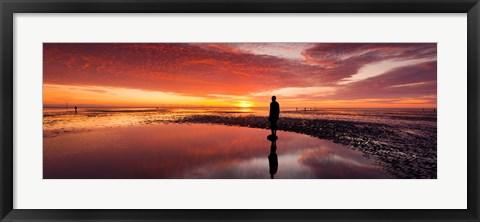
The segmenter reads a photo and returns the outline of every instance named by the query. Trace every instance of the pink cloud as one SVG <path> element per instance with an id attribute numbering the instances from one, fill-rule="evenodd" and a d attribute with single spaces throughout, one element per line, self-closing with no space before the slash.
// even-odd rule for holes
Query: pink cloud
<path id="1" fill-rule="evenodd" d="M 436 96 L 437 84 L 437 61 L 432 61 L 414 65 L 397 68 L 389 71 L 378 76 L 373 77 L 357 82 L 345 85 L 338 90 L 336 94 L 330 97 L 336 99 L 344 99 L 377 98 L 394 98 L 409 97 Z"/>

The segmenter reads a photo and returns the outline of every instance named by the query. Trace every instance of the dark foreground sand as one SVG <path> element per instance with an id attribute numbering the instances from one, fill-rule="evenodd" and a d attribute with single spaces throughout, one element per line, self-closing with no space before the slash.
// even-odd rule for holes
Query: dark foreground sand
<path id="1" fill-rule="evenodd" d="M 437 178 L 437 146 L 436 127 L 421 124 L 415 125 L 399 125 L 379 123 L 347 121 L 343 120 L 315 119 L 305 119 L 301 118 L 285 117 L 280 120 L 278 124 L 279 130 L 294 132 L 309 135 L 322 139 L 331 140 L 336 143 L 342 144 L 360 151 L 377 164 L 382 166 L 392 177 L 399 178 Z M 214 115 L 192 115 L 173 121 L 180 123 L 206 123 L 247 127 L 256 128 L 265 128 L 270 125 L 266 117 L 258 116 L 236 116 Z"/>

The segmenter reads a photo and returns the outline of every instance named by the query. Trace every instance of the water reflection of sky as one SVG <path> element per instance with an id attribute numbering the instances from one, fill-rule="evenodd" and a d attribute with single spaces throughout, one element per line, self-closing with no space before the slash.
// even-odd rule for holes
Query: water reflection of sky
<path id="1" fill-rule="evenodd" d="M 270 178 L 270 172 L 275 165 L 274 159 L 278 161 L 278 169 L 274 174 L 274 178 L 386 178 L 381 168 L 370 163 L 360 152 L 351 150 L 338 144 L 304 135 L 279 131 L 276 143 L 276 151 L 271 152 L 272 142 L 266 139 L 270 130 L 199 124 L 156 124 L 150 125 L 107 128 L 62 135 L 50 138 L 44 138 L 44 179 L 65 178 L 77 179 L 84 178 L 94 178 L 145 179 L 149 178 L 166 179 L 193 178 L 241 178 L 245 179 Z"/>

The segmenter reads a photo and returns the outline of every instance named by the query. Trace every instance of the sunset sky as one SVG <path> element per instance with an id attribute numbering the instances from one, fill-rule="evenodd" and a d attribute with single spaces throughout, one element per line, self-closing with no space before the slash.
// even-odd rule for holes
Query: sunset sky
<path id="1" fill-rule="evenodd" d="M 384 108 L 397 107 L 436 108 L 437 92 L 437 47 L 435 43 L 259 43 L 154 43 L 150 44 L 136 43 L 43 43 L 43 99 L 45 107 L 65 106 L 65 103 L 82 107 L 93 106 L 134 107 L 154 107 L 168 105 L 255 107 L 269 106 L 271 95 L 275 95 L 283 108 L 307 107 L 328 108 Z"/>

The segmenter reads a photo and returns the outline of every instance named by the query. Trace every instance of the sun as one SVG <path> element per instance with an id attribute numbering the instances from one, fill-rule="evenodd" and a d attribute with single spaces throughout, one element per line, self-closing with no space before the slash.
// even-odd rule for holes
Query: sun
<path id="1" fill-rule="evenodd" d="M 253 106 L 254 104 L 252 102 L 248 101 L 237 101 L 237 103 L 233 104 L 236 106 L 242 108 L 248 108 Z"/>

